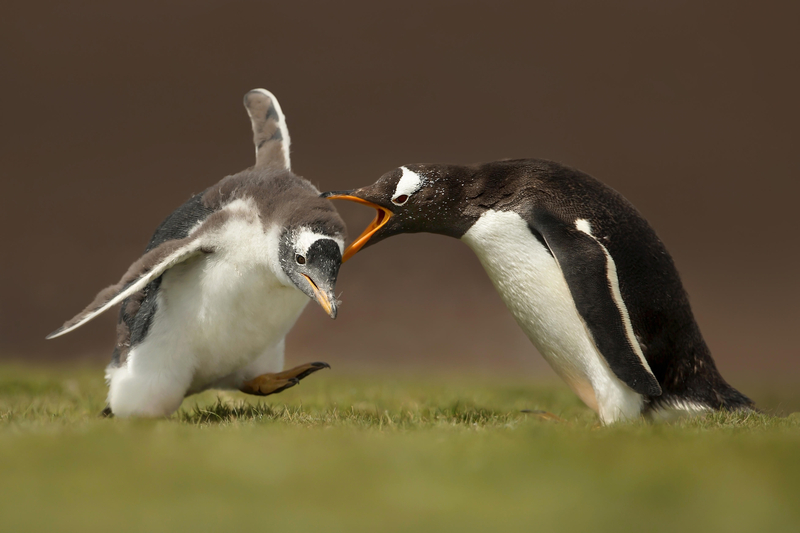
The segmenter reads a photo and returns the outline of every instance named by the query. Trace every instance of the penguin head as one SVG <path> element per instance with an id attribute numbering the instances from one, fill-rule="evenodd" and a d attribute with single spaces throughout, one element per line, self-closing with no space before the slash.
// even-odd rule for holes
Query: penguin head
<path id="1" fill-rule="evenodd" d="M 334 191 L 323 193 L 322 197 L 330 199 L 344 199 L 373 207 L 377 212 L 376 217 L 360 236 L 353 241 L 344 252 L 343 261 L 346 261 L 362 248 L 376 243 L 388 237 L 402 233 L 430 232 L 460 237 L 466 229 L 462 221 L 461 211 L 457 204 L 459 195 L 454 194 L 453 188 L 458 186 L 459 181 L 451 178 L 445 165 L 407 165 L 388 172 L 372 185 L 347 191 Z"/>
<path id="2" fill-rule="evenodd" d="M 322 231 L 318 228 L 305 226 L 285 229 L 279 238 L 279 262 L 281 270 L 292 284 L 321 306 L 331 318 L 336 318 L 338 304 L 334 292 L 340 266 L 342 262 L 342 251 L 344 247 L 344 240 L 340 235 Z"/>

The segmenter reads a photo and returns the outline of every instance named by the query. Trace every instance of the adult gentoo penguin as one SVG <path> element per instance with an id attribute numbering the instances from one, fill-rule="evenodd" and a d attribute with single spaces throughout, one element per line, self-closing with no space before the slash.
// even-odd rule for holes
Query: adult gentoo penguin
<path id="1" fill-rule="evenodd" d="M 516 320 L 546 360 L 584 402 L 598 413 L 603 423 L 678 412 L 698 413 L 716 409 L 750 409 L 753 402 L 723 381 L 690 309 L 689 301 L 671 257 L 649 224 L 622 195 L 586 174 L 550 161 L 523 159 L 468 166 L 425 164 L 403 166 L 383 175 L 375 184 L 355 190 L 324 193 L 328 199 L 347 199 L 374 207 L 379 212 L 373 222 L 344 252 L 345 261 L 362 248 L 399 233 L 432 232 L 461 239 L 476 253 L 499 293 Z"/>
<path id="2" fill-rule="evenodd" d="M 311 183 L 291 172 L 288 129 L 279 104 L 271 93 L 260 88 L 249 92 L 243 99 L 252 122 L 256 152 L 256 166 L 224 179 L 188 200 L 158 227 L 142 257 L 134 263 L 118 283 L 100 292 L 90 306 L 48 337 L 58 337 L 82 325 L 114 305 L 121 303 L 116 346 L 106 376 L 109 386 L 107 412 L 120 416 L 166 416 L 177 410 L 185 396 L 211 388 L 239 390 L 254 395 L 271 395 L 297 384 L 299 380 L 328 365 L 324 363 L 310 363 L 284 371 L 284 339 L 311 297 L 334 319 L 338 310 L 334 290 L 344 246 L 345 225 L 332 206 Z"/>

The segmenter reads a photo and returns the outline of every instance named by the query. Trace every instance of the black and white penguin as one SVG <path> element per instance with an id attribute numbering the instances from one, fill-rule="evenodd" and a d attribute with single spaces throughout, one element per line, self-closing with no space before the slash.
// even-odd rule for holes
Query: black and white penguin
<path id="1" fill-rule="evenodd" d="M 118 283 L 102 291 L 86 309 L 46 338 L 58 337 L 82 325 L 109 308 L 121 302 L 116 345 L 106 376 L 109 386 L 107 415 L 148 417 L 167 416 L 177 410 L 185 396 L 211 388 L 239 390 L 254 395 L 271 395 L 297 384 L 300 379 L 329 365 L 315 362 L 284 371 L 284 339 L 311 297 L 334 319 L 338 310 L 334 290 L 344 246 L 345 225 L 335 210 L 311 183 L 291 172 L 289 153 L 290 140 L 284 116 L 276 98 L 264 89 L 250 91 L 243 99 L 252 123 L 256 153 L 256 166 L 224 179 L 188 200 L 158 227 L 142 257 L 134 263 Z"/>
<path id="2" fill-rule="evenodd" d="M 657 417 L 676 412 L 699 413 L 719 409 L 751 409 L 753 402 L 726 383 L 718 371 L 692 313 L 687 296 L 670 255 L 649 224 L 623 196 L 591 176 L 553 162 L 541 160 L 508 160 L 472 166 L 425 164 L 404 166 L 385 174 L 374 184 L 360 189 L 324 193 L 323 198 L 350 200 L 371 206 L 379 212 L 373 222 L 344 252 L 345 262 L 360 249 L 399 233 L 432 232 L 461 239 L 476 253 L 507 307 L 544 358 L 604 423 L 647 415 Z"/>

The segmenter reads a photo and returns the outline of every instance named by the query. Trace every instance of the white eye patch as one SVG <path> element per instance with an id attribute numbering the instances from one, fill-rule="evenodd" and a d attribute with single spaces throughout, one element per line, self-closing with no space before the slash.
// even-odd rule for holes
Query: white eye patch
<path id="1" fill-rule="evenodd" d="M 338 246 L 342 255 L 344 251 L 344 241 L 341 237 L 322 234 L 314 232 L 306 228 L 302 228 L 298 233 L 295 240 L 295 252 L 300 255 L 306 257 L 309 248 L 316 242 L 322 239 L 333 240 Z"/>
<path id="2" fill-rule="evenodd" d="M 403 205 L 408 201 L 408 197 L 419 190 L 423 184 L 423 178 L 418 174 L 410 170 L 405 167 L 401 167 L 402 171 L 402 175 L 397 185 L 394 193 L 392 197 L 392 202 L 396 205 Z"/>

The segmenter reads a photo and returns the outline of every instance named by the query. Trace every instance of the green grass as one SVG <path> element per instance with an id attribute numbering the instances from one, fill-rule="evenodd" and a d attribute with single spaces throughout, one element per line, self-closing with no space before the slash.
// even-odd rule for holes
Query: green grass
<path id="1" fill-rule="evenodd" d="M 785 416 L 720 414 L 666 424 L 637 423 L 598 428 L 595 417 L 562 385 L 490 378 L 352 377 L 326 371 L 309 378 L 296 388 L 258 402 L 239 394 L 208 393 L 188 399 L 179 413 L 168 421 L 98 419 L 105 395 L 101 369 L 67 371 L 0 366 L 0 531 L 321 531 L 771 531 L 800 531 L 800 414 Z M 522 410 L 546 410 L 560 415 L 566 422 L 547 422 Z M 794 405 L 795 398 L 771 389 L 768 394 L 774 405 Z"/>

